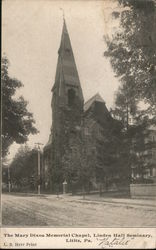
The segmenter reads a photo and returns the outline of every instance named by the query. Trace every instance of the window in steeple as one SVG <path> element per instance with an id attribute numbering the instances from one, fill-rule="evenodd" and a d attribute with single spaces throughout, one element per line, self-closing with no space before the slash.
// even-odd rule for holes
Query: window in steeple
<path id="1" fill-rule="evenodd" d="M 70 51 L 70 48 L 66 47 L 65 50 L 66 52 L 70 53 L 71 49 Z"/>
<path id="2" fill-rule="evenodd" d="M 73 89 L 69 89 L 68 92 L 68 106 L 72 106 L 74 104 L 75 100 L 75 91 Z"/>

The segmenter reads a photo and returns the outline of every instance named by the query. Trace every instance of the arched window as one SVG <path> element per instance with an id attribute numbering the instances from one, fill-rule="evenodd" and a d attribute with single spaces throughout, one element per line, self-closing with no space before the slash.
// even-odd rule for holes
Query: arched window
<path id="1" fill-rule="evenodd" d="M 68 105 L 71 106 L 74 104 L 75 100 L 75 91 L 73 89 L 69 89 L 68 92 Z"/>

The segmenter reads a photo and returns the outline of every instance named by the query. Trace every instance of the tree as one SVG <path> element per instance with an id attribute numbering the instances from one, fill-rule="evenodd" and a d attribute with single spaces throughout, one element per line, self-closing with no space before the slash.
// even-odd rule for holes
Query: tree
<path id="1" fill-rule="evenodd" d="M 102 130 L 101 131 L 101 136 L 97 144 L 97 155 L 98 159 L 97 170 L 97 175 L 98 181 L 100 184 L 100 196 L 102 193 L 102 187 L 104 182 L 105 184 L 105 190 L 108 190 L 109 185 L 115 182 L 120 178 L 120 182 L 125 181 L 128 183 L 130 179 L 130 166 L 127 162 L 129 157 L 127 153 L 127 150 L 128 144 L 125 144 L 125 135 L 122 131 L 122 127 L 123 129 L 122 123 L 118 121 L 111 118 L 109 120 L 109 124 L 106 125 L 108 126 L 101 126 Z"/>
<path id="2" fill-rule="evenodd" d="M 152 164 L 147 158 L 147 152 L 150 152 L 154 146 L 154 142 L 146 142 L 149 137 L 150 131 L 150 126 L 155 124 L 155 117 L 150 118 L 142 112 L 138 111 L 135 102 L 133 110 L 130 110 L 133 106 L 127 98 L 127 94 L 121 88 L 121 92 L 118 93 L 116 100 L 116 106 L 114 110 L 112 110 L 112 114 L 121 121 L 123 125 L 122 138 L 120 145 L 121 149 L 120 160 L 120 165 L 124 164 L 128 166 L 127 170 L 131 168 L 131 172 L 136 173 L 140 176 L 140 181 L 143 181 L 146 170 L 152 168 Z M 129 122 L 129 119 L 132 119 L 132 122 Z"/>
<path id="3" fill-rule="evenodd" d="M 28 146 L 21 146 L 19 149 L 10 165 L 10 169 L 11 181 L 17 188 L 22 190 L 24 188 L 34 191 L 35 190 L 37 186 L 38 176 L 37 168 L 38 166 L 37 149 L 35 149 L 31 150 Z"/>
<path id="4" fill-rule="evenodd" d="M 21 82 L 15 78 L 11 78 L 9 75 L 9 71 L 8 70 L 9 66 L 9 62 L 6 56 L 2 58 L 1 83 L 2 81 L 2 154 L 4 158 L 7 155 L 10 145 L 14 142 L 21 144 L 25 143 L 28 139 L 29 134 L 35 134 L 38 132 L 36 128 L 34 126 L 35 121 L 34 121 L 32 113 L 27 110 L 27 100 L 26 102 L 22 96 L 21 96 L 17 99 L 15 99 L 15 94 L 17 89 L 21 88 L 23 86 Z"/>
<path id="5" fill-rule="evenodd" d="M 121 13 L 117 12 L 116 11 L 112 13 L 113 17 L 120 19 L 120 25 L 118 31 L 114 36 L 110 37 L 104 37 L 107 45 L 107 51 L 105 51 L 104 55 L 110 58 L 110 61 L 114 71 L 119 78 L 122 84 L 120 88 L 128 89 L 131 94 L 131 99 L 135 104 L 141 100 L 148 104 L 148 108 L 146 108 L 146 114 L 151 114 L 156 115 L 156 30 L 155 26 L 156 20 L 156 6 L 153 0 L 148 1 L 144 0 L 133 0 L 129 1 L 123 0 L 118 0 L 119 4 L 121 8 Z"/>
<path id="6" fill-rule="evenodd" d="M 122 123 L 124 127 L 124 128 L 128 130 L 130 117 L 132 119 L 134 119 L 135 118 L 138 111 L 137 108 L 137 103 L 138 103 L 131 90 L 127 84 L 123 84 L 122 88 L 121 86 L 120 86 L 116 94 L 115 101 L 115 110 L 111 109 L 111 114 L 112 114 L 114 118 L 118 119 L 123 122 Z"/>
<path id="7" fill-rule="evenodd" d="M 129 1 L 125 0 L 118 0 L 120 8 L 120 12 L 113 12 L 112 14 L 113 18 L 119 19 L 120 23 L 118 31 L 111 37 L 104 37 L 107 45 L 107 51 L 105 51 L 104 55 L 109 58 L 113 69 L 116 75 L 119 79 L 121 83 L 115 98 L 115 108 L 111 111 L 114 117 L 119 119 L 123 122 L 124 129 L 123 133 L 124 137 L 123 146 L 124 151 L 123 158 L 127 155 L 127 163 L 129 166 L 137 168 L 142 176 L 143 176 L 144 171 L 148 164 L 144 156 L 147 145 L 146 146 L 145 140 L 148 135 L 148 129 L 150 124 L 156 124 L 156 41 L 156 31 L 155 27 L 156 19 L 156 6 L 153 0 L 145 1 L 147 0 L 133 0 Z M 139 109 L 141 100 L 143 103 L 148 104 L 141 110 Z M 152 144 L 148 144 L 148 148 L 152 148 Z M 128 122 L 132 118 L 132 123 Z"/>

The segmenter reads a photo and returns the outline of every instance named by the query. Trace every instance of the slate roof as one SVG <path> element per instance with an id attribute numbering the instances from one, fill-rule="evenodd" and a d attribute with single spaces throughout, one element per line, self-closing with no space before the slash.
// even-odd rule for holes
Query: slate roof
<path id="1" fill-rule="evenodd" d="M 87 101 L 84 105 L 84 111 L 87 111 L 94 102 L 97 101 L 95 102 L 100 102 L 105 104 L 104 100 L 103 99 L 98 92 L 97 94 L 96 94 Z"/>
<path id="2" fill-rule="evenodd" d="M 64 19 L 64 21 L 62 33 L 60 47 L 58 51 L 58 59 L 56 73 L 54 87 L 53 85 L 52 91 L 56 87 L 60 88 L 59 89 L 59 93 L 63 95 L 65 90 L 65 85 L 67 85 L 72 86 L 77 88 L 79 95 L 83 101 L 83 95 L 81 87 L 78 73 L 76 65 L 72 48 L 70 38 L 68 33 L 66 23 Z"/>

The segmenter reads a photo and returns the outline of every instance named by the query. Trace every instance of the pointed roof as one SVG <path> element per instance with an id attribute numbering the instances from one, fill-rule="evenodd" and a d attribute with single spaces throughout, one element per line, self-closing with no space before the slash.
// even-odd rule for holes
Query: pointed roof
<path id="1" fill-rule="evenodd" d="M 72 48 L 71 43 L 68 32 L 65 20 L 64 20 L 62 33 L 60 47 L 58 51 L 58 59 L 56 73 L 54 86 L 52 90 L 57 86 L 59 87 L 59 92 L 63 91 L 64 87 L 63 85 L 65 84 L 70 85 L 79 89 L 79 93 L 82 99 L 83 99 L 83 96 L 79 78 L 77 69 L 76 65 Z"/>
<path id="2" fill-rule="evenodd" d="M 87 101 L 84 105 L 84 111 L 88 110 L 93 103 L 96 102 L 100 102 L 105 104 L 104 100 L 103 99 L 98 92 L 97 94 L 96 94 Z"/>

